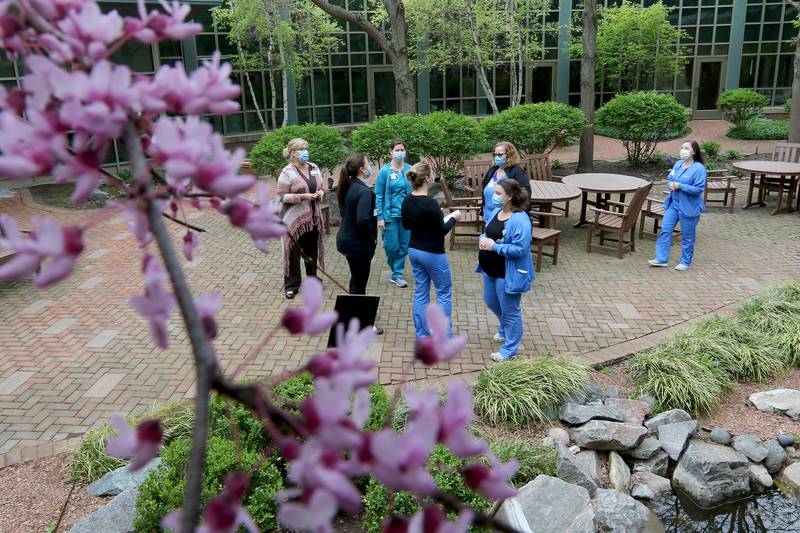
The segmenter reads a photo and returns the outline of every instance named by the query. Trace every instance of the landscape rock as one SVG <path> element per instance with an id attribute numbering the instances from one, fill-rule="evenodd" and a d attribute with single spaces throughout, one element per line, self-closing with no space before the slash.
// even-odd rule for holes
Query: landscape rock
<path id="1" fill-rule="evenodd" d="M 778 435 L 777 439 L 780 445 L 784 447 L 794 445 L 796 440 L 794 436 L 782 433 Z"/>
<path id="2" fill-rule="evenodd" d="M 611 489 L 599 489 L 592 500 L 595 516 L 595 520 L 598 532 L 629 533 L 637 533 L 645 531 L 649 516 L 649 511 L 645 506 L 630 496 Z"/>
<path id="3" fill-rule="evenodd" d="M 773 486 L 773 480 L 766 468 L 760 464 L 750 464 L 749 469 L 750 486 L 752 491 L 763 491 Z"/>
<path id="4" fill-rule="evenodd" d="M 658 426 L 658 440 L 671 459 L 677 461 L 684 449 L 689 438 L 695 431 L 697 427 L 696 421 L 690 419 L 690 421 L 665 424 Z"/>
<path id="5" fill-rule="evenodd" d="M 141 469 L 135 472 L 130 472 L 127 465 L 107 473 L 99 479 L 91 483 L 86 490 L 88 495 L 97 497 L 102 496 L 115 496 L 131 488 L 138 488 L 147 476 L 150 469 L 158 466 L 161 462 L 161 458 L 157 457 L 151 461 Z"/>
<path id="6" fill-rule="evenodd" d="M 619 454 L 615 451 L 611 451 L 609 455 L 609 478 L 611 487 L 618 491 L 626 494 L 629 492 L 630 476 L 630 470 L 628 466 Z"/>
<path id="7" fill-rule="evenodd" d="M 591 381 L 589 388 L 586 392 L 586 401 L 593 401 L 598 400 L 602 401 L 606 399 L 605 393 L 602 388 L 595 383 Z"/>
<path id="8" fill-rule="evenodd" d="M 785 448 L 786 456 L 786 462 L 790 464 L 800 461 L 800 450 L 793 446 L 789 446 Z"/>
<path id="9" fill-rule="evenodd" d="M 631 490 L 631 496 L 637 499 L 650 500 L 655 499 L 655 493 L 646 485 L 638 484 L 633 486 Z"/>
<path id="10" fill-rule="evenodd" d="M 631 479 L 631 483 L 634 485 L 645 486 L 652 491 L 654 495 L 658 497 L 669 495 L 672 491 L 671 481 L 667 478 L 647 471 L 640 471 L 635 473 Z"/>
<path id="11" fill-rule="evenodd" d="M 729 445 L 732 439 L 731 434 L 726 430 L 722 428 L 716 427 L 710 433 L 710 438 L 713 442 L 724 445 Z"/>
<path id="12" fill-rule="evenodd" d="M 649 459 L 641 461 L 634 461 L 633 472 L 649 472 L 661 476 L 666 476 L 668 472 L 669 462 L 669 456 L 665 451 L 659 450 L 656 454 Z"/>
<path id="13" fill-rule="evenodd" d="M 504 500 L 494 517 L 497 521 L 510 527 L 522 533 L 534 533 L 530 528 L 526 518 L 521 504 L 515 496 Z"/>
<path id="14" fill-rule="evenodd" d="M 766 412 L 775 412 L 787 415 L 795 420 L 800 420 L 800 390 L 790 389 L 777 389 L 769 391 L 756 393 L 749 396 L 749 400 L 758 410 Z"/>
<path id="15" fill-rule="evenodd" d="M 640 444 L 647 432 L 645 427 L 617 422 L 593 420 L 581 426 L 569 429 L 572 441 L 582 448 L 601 450 L 629 450 L 635 448 Z"/>
<path id="16" fill-rule="evenodd" d="M 767 457 L 768 451 L 757 434 L 751 433 L 736 435 L 733 439 L 733 448 L 741 452 L 751 460 L 755 462 L 761 462 Z"/>
<path id="17" fill-rule="evenodd" d="M 620 393 L 618 388 L 619 387 L 613 386 L 605 390 L 605 391 L 606 398 L 618 398 L 620 397 Z"/>
<path id="18" fill-rule="evenodd" d="M 569 451 L 574 455 L 580 453 L 581 450 L 579 446 L 575 445 L 569 447 Z"/>
<path id="19" fill-rule="evenodd" d="M 600 467 L 596 452 L 592 451 L 585 451 L 577 454 L 573 454 L 562 445 L 558 447 L 558 454 L 556 468 L 558 478 L 570 483 L 583 487 L 592 495 L 598 487 L 602 487 Z"/>
<path id="20" fill-rule="evenodd" d="M 692 420 L 691 416 L 686 411 L 679 409 L 675 409 L 663 412 L 645 421 L 643 425 L 652 431 L 656 431 L 658 427 L 662 425 L 680 422 L 686 422 Z"/>
<path id="21" fill-rule="evenodd" d="M 745 455 L 729 447 L 697 440 L 692 440 L 678 463 L 672 478 L 673 486 L 680 490 L 698 506 L 704 508 L 711 508 L 726 502 L 741 498 L 749 494 L 749 462 Z"/>
<path id="22" fill-rule="evenodd" d="M 652 410 L 652 408 L 655 404 L 655 398 L 652 396 L 648 394 L 644 394 L 637 397 L 637 400 L 640 401 L 647 403 L 650 409 Z"/>
<path id="23" fill-rule="evenodd" d="M 136 500 L 138 496 L 138 488 L 132 488 L 114 497 L 110 502 L 100 509 L 90 514 L 70 529 L 70 533 L 134 533 L 133 523 L 136 513 Z"/>
<path id="24" fill-rule="evenodd" d="M 800 462 L 792 464 L 784 469 L 780 474 L 778 478 L 779 480 L 789 486 L 792 490 L 796 491 L 800 490 Z"/>
<path id="25" fill-rule="evenodd" d="M 581 405 L 573 403 L 567 403 L 562 405 L 559 411 L 559 419 L 571 425 L 578 425 L 583 424 L 593 419 L 601 419 L 622 422 L 624 418 L 622 413 L 613 408 L 608 407 L 601 405 Z"/>
<path id="26" fill-rule="evenodd" d="M 637 448 L 630 451 L 626 454 L 635 459 L 648 459 L 661 449 L 661 443 L 656 437 L 646 437 Z"/>
<path id="27" fill-rule="evenodd" d="M 595 533 L 594 512 L 588 492 L 585 488 L 568 483 L 560 479 L 548 476 L 540 475 L 520 489 L 517 498 L 522 507 L 526 519 L 531 530 L 537 533 Z"/>
<path id="28" fill-rule="evenodd" d="M 645 402 L 637 400 L 631 400 L 620 398 L 608 398 L 605 402 L 606 406 L 612 407 L 623 414 L 624 422 L 638 425 L 642 425 L 644 420 L 650 413 L 650 406 Z"/>
<path id="29" fill-rule="evenodd" d="M 786 459 L 786 452 L 776 439 L 771 439 L 763 443 L 768 452 L 768 454 L 763 463 L 769 473 L 774 474 L 778 472 L 782 467 Z"/>
<path id="30" fill-rule="evenodd" d="M 552 427 L 548 433 L 548 437 L 552 438 L 555 442 L 568 446 L 569 444 L 569 435 L 565 429 L 558 427 Z"/>

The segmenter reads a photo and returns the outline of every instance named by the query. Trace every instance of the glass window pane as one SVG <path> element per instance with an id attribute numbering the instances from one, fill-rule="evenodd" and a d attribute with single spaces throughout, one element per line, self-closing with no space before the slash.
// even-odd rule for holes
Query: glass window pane
<path id="1" fill-rule="evenodd" d="M 764 22 L 774 22 L 781 21 L 782 13 L 782 5 L 778 4 L 779 5 L 769 5 L 765 7 L 764 14 Z"/>
<path id="2" fill-rule="evenodd" d="M 730 32 L 731 26 L 718 26 L 716 29 L 716 33 L 715 42 L 719 43 L 721 42 L 725 43 L 729 42 L 730 38 Z"/>
<path id="3" fill-rule="evenodd" d="M 510 98 L 508 97 L 500 97 L 496 98 L 498 109 L 501 111 L 509 108 L 510 106 Z"/>
<path id="4" fill-rule="evenodd" d="M 680 14 L 679 10 L 675 9 L 673 10 L 672 10 L 668 13 L 667 18 L 668 22 L 674 26 L 677 26 L 679 20 Z"/>
<path id="5" fill-rule="evenodd" d="M 673 88 L 674 80 L 673 75 L 664 75 L 662 74 L 657 77 L 656 84 L 656 90 L 672 90 Z"/>
<path id="6" fill-rule="evenodd" d="M 755 71 L 757 56 L 743 56 L 741 65 L 739 85 L 742 87 L 755 87 Z"/>
<path id="7" fill-rule="evenodd" d="M 334 124 L 346 124 L 351 122 L 351 118 L 350 105 L 346 106 L 338 106 L 334 107 Z"/>
<path id="8" fill-rule="evenodd" d="M 714 26 L 703 26 L 705 27 L 700 27 L 698 37 L 698 43 L 711 43 L 713 40 L 713 34 Z"/>
<path id="9" fill-rule="evenodd" d="M 698 45 L 697 50 L 697 55 L 700 56 L 706 56 L 711 55 L 712 51 L 712 46 L 710 45 Z"/>
<path id="10" fill-rule="evenodd" d="M 706 8 L 701 10 L 700 20 L 700 24 L 714 24 L 715 16 L 715 8 Z"/>
<path id="11" fill-rule="evenodd" d="M 142 43 L 135 41 L 128 41 L 114 54 L 111 59 L 116 62 L 127 66 L 137 72 L 149 73 L 154 71 L 151 45 Z"/>
<path id="12" fill-rule="evenodd" d="M 458 100 L 447 100 L 446 103 L 446 109 L 457 113 L 460 113 L 460 101 Z"/>
<path id="13" fill-rule="evenodd" d="M 356 123 L 368 122 L 368 105 L 364 104 L 362 105 L 357 105 L 353 106 L 353 122 Z"/>
<path id="14" fill-rule="evenodd" d="M 460 68 L 456 67 L 451 67 L 447 69 L 445 77 L 446 91 L 446 98 L 460 98 Z"/>
<path id="15" fill-rule="evenodd" d="M 760 6 L 748 6 L 746 12 L 746 22 L 761 22 L 761 17 L 763 8 L 759 5 Z"/>
<path id="16" fill-rule="evenodd" d="M 781 55 L 779 58 L 777 78 L 775 85 L 777 87 L 788 87 L 792 85 L 793 67 L 793 56 L 789 55 Z"/>
<path id="17" fill-rule="evenodd" d="M 681 26 L 692 26 L 697 24 L 698 10 L 696 9 L 683 9 L 681 13 Z"/>
<path id="18" fill-rule="evenodd" d="M 323 70 L 314 70 L 314 89 L 315 105 L 319 106 L 320 105 L 330 104 L 329 85 L 328 72 Z"/>
<path id="19" fill-rule="evenodd" d="M 378 52 L 378 51 L 382 52 L 382 48 L 372 39 L 368 37 L 368 50 L 372 52 Z"/>
<path id="20" fill-rule="evenodd" d="M 467 99 L 462 101 L 462 113 L 466 115 L 476 115 L 476 99 Z"/>
<path id="21" fill-rule="evenodd" d="M 769 53 L 777 53 L 778 43 L 774 42 L 766 42 L 761 44 L 761 52 L 762 54 Z"/>
<path id="22" fill-rule="evenodd" d="M 580 92 L 580 61 L 570 61 L 570 75 L 569 92 Z"/>
<path id="23" fill-rule="evenodd" d="M 442 98 L 444 89 L 443 84 L 443 74 L 441 70 L 437 70 L 430 73 L 430 92 L 431 98 Z"/>
<path id="24" fill-rule="evenodd" d="M 430 107 L 431 105 L 431 111 L 437 111 L 442 110 L 443 106 L 443 104 L 442 100 L 431 100 Z"/>
<path id="25" fill-rule="evenodd" d="M 335 104 L 341 104 L 350 103 L 350 90 L 348 76 L 348 70 L 344 69 L 333 69 L 332 74 L 333 102 Z"/>
<path id="26" fill-rule="evenodd" d="M 7 60 L 4 53 L 0 59 L 0 77 L 5 78 L 12 78 L 15 76 L 14 67 L 13 63 Z"/>
<path id="27" fill-rule="evenodd" d="M 366 64 L 366 54 L 362 53 L 355 53 L 350 55 L 350 64 L 358 66 Z"/>
<path id="28" fill-rule="evenodd" d="M 199 35 L 195 37 L 196 41 L 196 47 L 198 56 L 202 57 L 205 56 L 211 56 L 216 49 L 216 47 L 213 35 Z"/>
<path id="29" fill-rule="evenodd" d="M 693 71 L 693 59 L 689 59 L 682 69 L 678 73 L 676 81 L 676 90 L 690 90 L 691 88 Z"/>
<path id="30" fill-rule="evenodd" d="M 366 68 L 351 69 L 351 76 L 352 96 L 353 102 L 367 102 L 367 85 Z"/>
<path id="31" fill-rule="evenodd" d="M 159 53 L 161 57 L 182 57 L 181 43 L 178 41 L 163 41 L 159 43 Z"/>
<path id="32" fill-rule="evenodd" d="M 471 97 L 475 97 L 477 94 L 476 77 L 476 73 L 474 69 L 464 67 L 462 70 L 462 98 Z"/>
<path id="33" fill-rule="evenodd" d="M 758 53 L 758 44 L 756 43 L 747 43 L 743 45 L 743 53 L 748 54 Z"/>
<path id="34" fill-rule="evenodd" d="M 717 11 L 717 16 L 716 20 L 717 24 L 728 24 L 731 22 L 732 12 L 732 8 L 719 8 Z"/>
<path id="35" fill-rule="evenodd" d="M 690 44 L 695 42 L 696 37 L 696 33 L 697 27 L 691 27 L 689 28 L 683 28 L 683 30 L 686 34 L 686 36 L 681 38 L 680 41 L 681 44 Z"/>
<path id="36" fill-rule="evenodd" d="M 715 45 L 714 48 L 714 54 L 717 55 L 727 55 L 729 52 L 729 48 L 727 44 L 723 45 Z"/>
<path id="37" fill-rule="evenodd" d="M 318 107 L 315 109 L 316 113 L 316 123 L 332 124 L 331 115 L 331 107 Z"/>
<path id="38" fill-rule="evenodd" d="M 764 24 L 762 32 L 762 41 L 776 41 L 779 39 L 780 25 L 776 24 Z"/>
<path id="39" fill-rule="evenodd" d="M 225 117 L 225 122 L 226 134 L 240 133 L 244 131 L 244 118 L 242 113 L 237 114 L 229 115 Z"/>
<path id="40" fill-rule="evenodd" d="M 245 119 L 246 123 L 247 131 L 260 131 L 263 129 L 259 118 L 258 113 L 252 112 L 250 113 L 246 113 Z"/>
<path id="41" fill-rule="evenodd" d="M 369 64 L 372 65 L 382 65 L 383 63 L 383 55 L 382 53 L 378 54 L 374 53 L 370 53 L 372 54 L 369 54 Z"/>
<path id="42" fill-rule="evenodd" d="M 229 40 L 226 35 L 220 34 L 218 38 L 219 45 L 219 49 L 223 56 L 236 55 L 237 51 L 236 45 Z"/>
<path id="43" fill-rule="evenodd" d="M 362 52 L 366 50 L 366 36 L 363 34 L 358 33 L 349 35 L 350 49 L 351 52 Z"/>
<path id="44" fill-rule="evenodd" d="M 348 66 L 348 58 L 347 54 L 331 54 L 331 66 Z"/>
<path id="45" fill-rule="evenodd" d="M 776 56 L 768 55 L 770 56 L 761 56 L 759 63 L 759 71 L 757 83 L 757 87 L 772 87 L 776 64 Z"/>
<path id="46" fill-rule="evenodd" d="M 297 110 L 298 116 L 298 122 L 301 124 L 310 123 L 312 120 L 312 115 L 311 108 L 303 108 Z"/>
<path id="47" fill-rule="evenodd" d="M 684 7 L 693 6 L 698 6 L 698 0 L 683 0 L 683 5 Z"/>
<path id="48" fill-rule="evenodd" d="M 752 42 L 759 41 L 760 25 L 749 24 L 745 26 L 744 41 L 748 41 Z"/>
<path id="49" fill-rule="evenodd" d="M 687 107 L 691 106 L 691 92 L 676 92 L 675 95 L 676 100 L 683 105 Z"/>
<path id="50" fill-rule="evenodd" d="M 207 8 L 200 7 L 195 5 L 191 7 L 190 16 L 188 17 L 195 22 L 199 23 L 203 25 L 204 31 L 213 31 L 213 20 L 211 11 Z"/>
<path id="51" fill-rule="evenodd" d="M 310 77 L 304 77 L 302 81 L 301 86 L 297 92 L 296 97 L 298 106 L 308 106 L 312 105 L 311 96 L 312 89 L 311 85 L 311 81 Z"/>

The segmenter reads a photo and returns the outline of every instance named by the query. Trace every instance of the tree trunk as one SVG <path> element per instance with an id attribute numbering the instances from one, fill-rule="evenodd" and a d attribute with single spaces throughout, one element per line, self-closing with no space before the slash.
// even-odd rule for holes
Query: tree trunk
<path id="1" fill-rule="evenodd" d="M 794 59 L 794 70 L 792 88 L 792 95 L 791 102 L 789 135 L 788 142 L 793 143 L 800 143 L 800 38 L 798 38 L 796 44 Z M 787 3 L 789 3 L 797 9 L 800 9 L 800 5 L 793 1 Z"/>
<path id="2" fill-rule="evenodd" d="M 270 99 L 272 127 L 277 130 L 276 106 L 277 108 L 276 87 L 275 78 L 272 63 L 272 58 L 273 40 L 270 34 L 267 51 L 267 66 L 270 89 Z"/>
<path id="3" fill-rule="evenodd" d="M 473 45 L 476 51 L 475 53 L 477 65 L 477 73 L 479 81 L 483 89 L 494 114 L 499 113 L 494 92 L 490 86 L 486 74 L 486 69 L 480 52 L 479 39 L 473 10 L 471 0 L 466 0 L 465 3 L 466 12 L 473 40 Z"/>
<path id="4" fill-rule="evenodd" d="M 397 107 L 399 112 L 413 114 L 417 112 L 417 99 L 416 86 L 410 68 L 408 53 L 408 27 L 402 0 L 383 0 L 383 4 L 387 12 L 389 21 L 391 38 L 387 39 L 383 32 L 371 23 L 360 13 L 355 13 L 332 4 L 325 0 L 310 0 L 328 14 L 339 20 L 350 22 L 366 32 L 368 36 L 374 40 L 388 56 L 392 64 L 397 88 Z"/>
<path id="5" fill-rule="evenodd" d="M 597 29 L 597 9 L 595 0 L 588 0 L 584 2 L 583 21 L 583 55 L 581 65 L 581 108 L 588 122 L 582 129 L 579 150 L 578 172 L 593 172 L 593 148 L 594 134 L 593 130 L 595 99 L 595 76 L 597 60 L 597 49 L 596 45 Z"/>
<path id="6" fill-rule="evenodd" d="M 281 127 L 286 127 L 288 124 L 288 79 L 289 65 L 288 65 L 284 46 L 281 40 L 279 38 L 278 43 L 279 54 L 281 58 L 282 70 L 281 82 L 282 86 L 283 114 Z"/>
<path id="7" fill-rule="evenodd" d="M 245 57 L 242 44 L 240 28 L 236 12 L 235 0 L 231 0 L 231 6 L 236 35 L 236 43 L 237 51 L 241 65 L 243 74 L 249 89 L 250 95 L 262 128 L 265 132 L 268 129 L 261 111 L 260 106 L 257 100 L 255 93 L 246 65 Z"/>

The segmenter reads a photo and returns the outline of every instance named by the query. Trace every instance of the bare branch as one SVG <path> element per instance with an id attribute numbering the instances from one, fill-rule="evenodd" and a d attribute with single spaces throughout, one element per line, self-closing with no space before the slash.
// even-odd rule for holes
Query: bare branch
<path id="1" fill-rule="evenodd" d="M 379 29 L 367 20 L 364 16 L 342 8 L 332 4 L 324 0 L 311 0 L 314 4 L 327 13 L 337 19 L 352 23 L 356 25 L 368 34 L 383 50 L 389 57 L 393 63 L 396 59 L 397 54 L 391 43 Z"/>
<path id="2" fill-rule="evenodd" d="M 195 226 L 187 222 L 181 220 L 167 213 L 161 213 L 164 217 L 178 224 L 198 232 L 205 232 L 206 230 L 197 226 Z"/>

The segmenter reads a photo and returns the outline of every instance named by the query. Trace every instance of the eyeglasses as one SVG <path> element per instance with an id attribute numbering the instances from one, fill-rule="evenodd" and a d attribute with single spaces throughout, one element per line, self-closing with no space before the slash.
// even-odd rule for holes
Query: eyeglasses
<path id="1" fill-rule="evenodd" d="M 507 155 L 504 153 L 493 153 L 492 156 L 495 157 L 503 157 Z"/>

